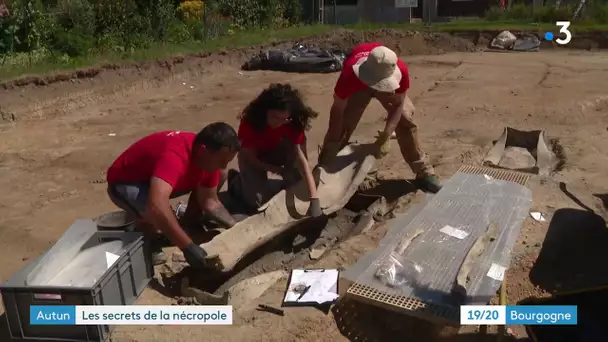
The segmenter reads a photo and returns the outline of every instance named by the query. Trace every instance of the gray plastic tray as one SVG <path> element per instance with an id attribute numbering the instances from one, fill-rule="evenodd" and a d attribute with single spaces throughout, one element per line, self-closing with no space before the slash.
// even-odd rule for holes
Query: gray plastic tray
<path id="1" fill-rule="evenodd" d="M 17 339 L 57 340 L 64 341 L 107 341 L 112 327 L 108 326 L 92 326 L 76 325 L 70 326 L 30 325 L 30 305 L 126 305 L 133 304 L 146 287 L 153 275 L 153 267 L 146 257 L 143 235 L 137 232 L 97 231 L 97 226 L 92 220 L 82 219 L 75 222 L 49 251 L 14 275 L 0 287 L 11 337 Z M 106 251 L 118 254 L 118 259 L 108 266 L 105 256 Z M 78 278 L 78 268 L 82 269 Z"/>

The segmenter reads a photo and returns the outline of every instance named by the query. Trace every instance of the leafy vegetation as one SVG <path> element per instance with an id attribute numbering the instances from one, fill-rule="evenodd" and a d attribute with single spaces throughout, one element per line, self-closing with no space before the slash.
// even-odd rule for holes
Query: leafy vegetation
<path id="1" fill-rule="evenodd" d="M 153 44 L 193 42 L 247 28 L 282 28 L 299 22 L 299 0 L 208 0 L 206 4 L 200 0 L 191 0 L 179 2 L 179 0 L 12 0 L 9 5 L 0 5 L 0 57 L 3 65 L 21 60 L 20 54 L 27 54 L 32 58 L 62 61 L 110 52 L 121 53 L 129 53 L 141 49 L 149 49 Z"/>
<path id="2" fill-rule="evenodd" d="M 105 62 L 119 63 L 124 61 L 157 59 L 177 54 L 211 51 L 222 48 L 263 44 L 276 39 L 288 39 L 326 33 L 336 28 L 329 25 L 303 25 L 301 0 L 9 0 L 9 5 L 0 5 L 0 78 L 14 77 L 26 73 L 38 73 L 84 66 Z M 357 30 L 385 28 L 450 31 L 462 30 L 515 29 L 538 30 L 554 28 L 556 20 L 567 20 L 572 17 L 575 5 L 550 5 L 534 10 L 530 5 L 514 3 L 509 10 L 491 8 L 484 18 L 452 21 L 448 23 L 431 25 L 413 24 L 378 24 L 362 23 L 345 26 Z M 571 26 L 572 31 L 608 28 L 608 7 L 605 0 L 598 0 L 590 3 L 582 13 L 581 19 Z"/>

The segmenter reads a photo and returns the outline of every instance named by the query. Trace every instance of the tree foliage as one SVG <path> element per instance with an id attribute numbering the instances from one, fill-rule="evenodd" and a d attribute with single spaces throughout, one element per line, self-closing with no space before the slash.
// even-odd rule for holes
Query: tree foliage
<path id="1" fill-rule="evenodd" d="M 121 52 L 128 52 L 139 48 L 146 47 L 155 42 L 179 42 L 200 40 L 241 29 L 256 28 L 278 28 L 299 24 L 300 6 L 299 0 L 191 0 L 12 0 L 9 6 L 0 5 L 0 54 L 21 53 L 32 53 L 36 51 L 46 51 L 51 56 L 67 56 L 71 58 L 111 50 Z"/>

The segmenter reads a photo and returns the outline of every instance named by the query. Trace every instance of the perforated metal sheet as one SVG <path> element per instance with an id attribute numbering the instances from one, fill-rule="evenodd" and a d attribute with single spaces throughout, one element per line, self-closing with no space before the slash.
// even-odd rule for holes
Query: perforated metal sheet
<path id="1" fill-rule="evenodd" d="M 452 306 L 437 305 L 432 303 L 426 303 L 421 300 L 416 298 L 397 295 L 390 295 L 384 292 L 378 290 L 370 286 L 355 283 L 348 290 L 348 294 L 356 298 L 362 302 L 374 305 L 381 305 L 387 307 L 393 311 L 408 311 L 411 315 L 423 318 L 432 317 L 434 321 L 451 324 L 459 323 L 459 308 Z"/>
<path id="2" fill-rule="evenodd" d="M 495 179 L 513 182 L 521 185 L 526 186 L 530 178 L 530 174 L 528 174 L 521 172 L 503 169 L 495 168 L 483 167 L 468 165 L 462 165 L 458 171 L 458 172 L 472 174 L 486 175 Z"/>
<path id="3" fill-rule="evenodd" d="M 525 184 L 527 179 L 509 171 L 475 167 L 461 168 L 472 173 L 458 172 L 444 184 L 444 188 L 425 203 L 405 215 L 393 220 L 386 237 L 381 242 L 379 248 L 361 258 L 355 265 L 343 272 L 342 277 L 354 283 L 348 291 L 350 295 L 363 301 L 446 323 L 459 324 L 459 311 L 450 294 L 459 269 L 468 251 L 477 238 L 484 232 L 491 222 L 499 228 L 498 237 L 475 263 L 469 275 L 467 304 L 486 304 L 499 288 L 501 281 L 490 278 L 487 273 L 493 263 L 508 268 L 510 261 L 510 254 L 517 238 L 523 221 L 528 214 L 531 203 L 531 191 L 519 184 Z M 374 276 L 379 266 L 390 259 L 390 255 L 409 232 L 421 228 L 425 231 L 397 258 L 404 267 L 403 272 L 408 283 L 399 287 L 387 287 Z M 439 231 L 447 225 L 469 233 L 464 239 L 455 238 Z M 498 179 L 507 177 L 510 181 Z"/>

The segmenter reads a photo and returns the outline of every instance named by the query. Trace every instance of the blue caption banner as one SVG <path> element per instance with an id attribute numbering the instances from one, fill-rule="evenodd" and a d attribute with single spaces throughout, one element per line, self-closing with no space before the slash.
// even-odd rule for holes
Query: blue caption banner
<path id="1" fill-rule="evenodd" d="M 506 324 L 537 325 L 577 325 L 577 306 L 563 306 L 545 305 L 541 306 L 525 305 L 519 306 L 506 306 Z"/>
<path id="2" fill-rule="evenodd" d="M 43 306 L 30 306 L 30 325 L 72 325 L 76 324 L 76 306 L 45 305 Z"/>
<path id="3" fill-rule="evenodd" d="M 37 325 L 232 325 L 232 306 L 227 305 L 219 306 L 184 306 L 150 305 L 133 305 L 65 306 L 42 305 L 38 306 L 30 306 L 30 325 Z"/>

